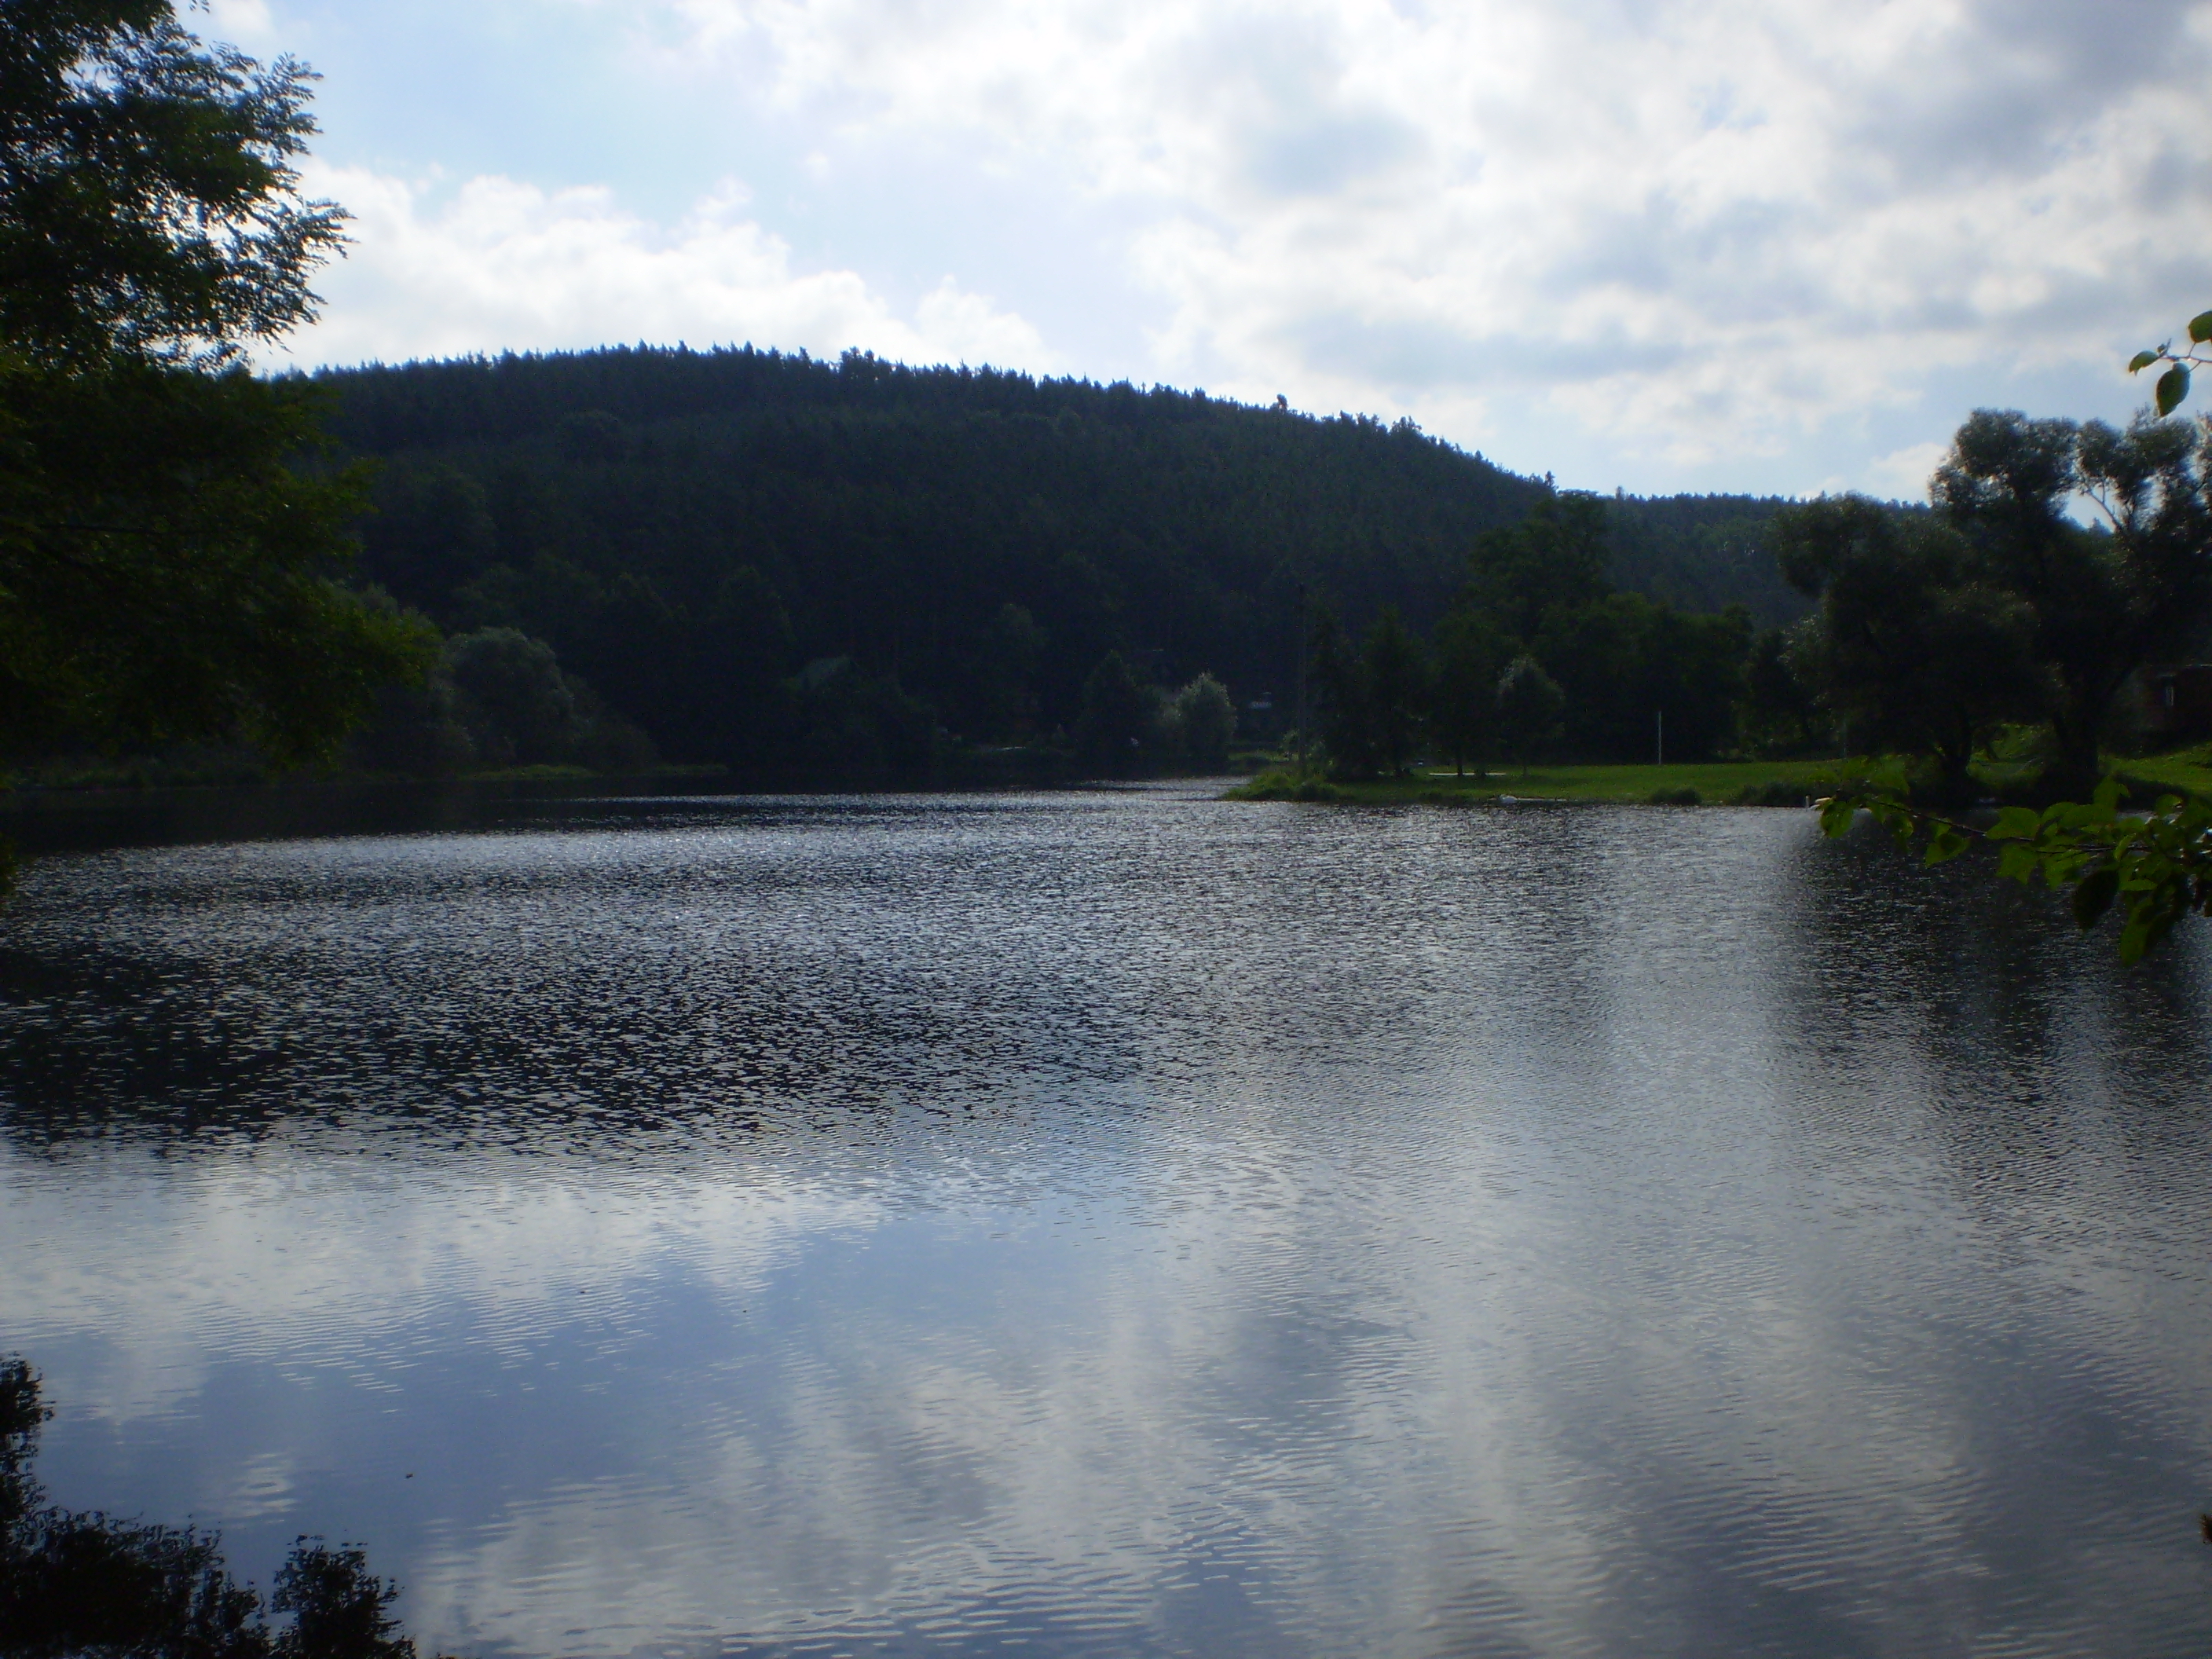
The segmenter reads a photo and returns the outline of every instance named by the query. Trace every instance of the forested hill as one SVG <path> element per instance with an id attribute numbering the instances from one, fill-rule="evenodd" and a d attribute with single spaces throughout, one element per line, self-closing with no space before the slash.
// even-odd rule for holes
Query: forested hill
<path id="1" fill-rule="evenodd" d="M 1741 604 L 1764 626 L 1781 625 L 1806 614 L 1810 601 L 1787 584 L 1765 534 L 1768 519 L 1789 501 L 1784 498 L 1703 495 L 1642 498 L 1615 495 L 1610 514 L 1612 578 L 1618 586 L 1692 611 L 1717 611 Z"/>
<path id="2" fill-rule="evenodd" d="M 1240 405 L 1189 392 L 951 368 L 912 369 L 855 353 L 834 362 L 749 349 L 705 352 L 641 348 L 330 371 L 319 377 L 336 395 L 330 428 L 347 453 L 380 457 L 379 513 L 364 526 L 367 574 L 451 630 L 505 624 L 538 636 L 673 757 L 758 762 L 772 684 L 831 672 L 919 710 L 973 742 L 1018 741 L 1073 722 L 1086 675 L 1112 649 L 1165 683 L 1212 672 L 1240 702 L 1288 690 L 1297 657 L 1299 582 L 1310 581 L 1354 628 L 1389 604 L 1425 629 L 1461 587 L 1476 537 L 1522 519 L 1549 489 L 1401 424 Z M 1774 504 L 1741 497 L 1613 501 L 1619 580 L 1692 609 L 1743 602 L 1768 619 L 1790 605 L 1755 550 L 1756 526 Z"/>

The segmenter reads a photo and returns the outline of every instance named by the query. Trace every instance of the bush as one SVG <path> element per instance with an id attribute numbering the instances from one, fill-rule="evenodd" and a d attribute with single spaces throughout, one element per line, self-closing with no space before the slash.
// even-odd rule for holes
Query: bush
<path id="1" fill-rule="evenodd" d="M 1287 771 L 1277 770 L 1265 773 L 1225 793 L 1222 799 L 1245 801 L 1285 801 L 1313 802 L 1343 800 L 1349 798 L 1347 792 L 1326 780 L 1312 776 L 1302 776 Z"/>
<path id="2" fill-rule="evenodd" d="M 459 636 L 447 643 L 444 669 L 453 688 L 455 712 L 470 737 L 479 763 L 496 767 L 567 761 L 580 728 L 574 691 L 550 645 L 510 628 L 492 628 Z"/>
<path id="3" fill-rule="evenodd" d="M 1186 762 L 1200 769 L 1218 771 L 1228 766 L 1228 748 L 1237 724 L 1236 708 L 1225 688 L 1209 674 L 1202 674 L 1180 689 L 1168 707 L 1178 745 Z"/>
<path id="4" fill-rule="evenodd" d="M 1684 787 L 1670 790 L 1663 788 L 1654 792 L 1648 797 L 1648 805 L 1661 806 L 1696 806 L 1702 804 L 1702 796 L 1694 787 Z"/>
<path id="5" fill-rule="evenodd" d="M 1810 796 L 1808 786 L 1774 779 L 1762 785 L 1755 784 L 1746 785 L 1735 798 L 1738 805 L 1796 808 L 1808 805 Z"/>

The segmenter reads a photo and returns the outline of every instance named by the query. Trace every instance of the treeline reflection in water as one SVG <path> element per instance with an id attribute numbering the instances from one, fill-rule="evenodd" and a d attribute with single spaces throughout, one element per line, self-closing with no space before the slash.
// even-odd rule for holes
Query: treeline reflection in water
<path id="1" fill-rule="evenodd" d="M 363 1540 L 424 1644 L 472 1653 L 775 1652 L 1188 1654 L 2198 1653 L 2212 1632 L 2212 1579 L 2193 1517 L 2212 1496 L 2205 988 L 2200 942 L 2127 969 L 2037 894 L 1903 865 L 1880 843 L 1823 843 L 1804 813 L 1241 807 L 1158 790 L 1036 798 L 539 803 L 435 831 L 81 853 L 36 865 L 1 952 L 0 1336 L 41 1364 L 58 1403 L 43 1468 L 58 1498 L 220 1523 L 241 1571 L 309 1530 Z"/>

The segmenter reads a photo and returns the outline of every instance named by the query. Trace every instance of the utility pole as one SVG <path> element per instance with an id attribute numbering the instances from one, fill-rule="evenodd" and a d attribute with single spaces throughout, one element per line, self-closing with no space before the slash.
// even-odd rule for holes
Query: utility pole
<path id="1" fill-rule="evenodd" d="M 1663 768 L 1664 762 L 1663 709 L 1656 710 L 1656 764 Z"/>

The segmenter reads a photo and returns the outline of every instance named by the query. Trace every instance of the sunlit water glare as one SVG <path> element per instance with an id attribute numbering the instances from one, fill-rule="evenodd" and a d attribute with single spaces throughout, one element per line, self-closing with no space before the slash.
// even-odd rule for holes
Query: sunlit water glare
<path id="1" fill-rule="evenodd" d="M 263 1583 L 296 1533 L 356 1540 L 407 1587 L 403 1609 L 426 1655 L 2202 1655 L 2212 1635 L 2212 1255 L 2208 975 L 2197 939 L 2130 970 L 2037 896 L 1820 838 L 1802 812 L 1243 807 L 1166 789 L 1032 798 L 570 803 L 465 830 L 79 853 L 39 862 L 0 937 L 0 1347 L 33 1358 L 58 1411 L 40 1468 L 59 1501 L 221 1527 L 234 1565 Z"/>

